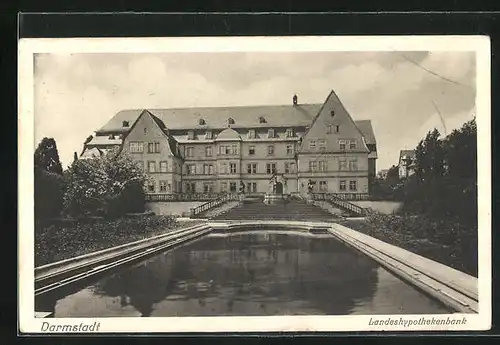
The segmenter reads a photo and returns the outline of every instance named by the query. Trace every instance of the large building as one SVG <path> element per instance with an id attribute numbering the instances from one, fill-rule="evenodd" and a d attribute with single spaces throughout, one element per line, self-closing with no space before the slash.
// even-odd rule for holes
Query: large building
<path id="1" fill-rule="evenodd" d="M 310 185 L 314 192 L 368 194 L 370 181 L 375 176 L 377 153 L 376 142 L 370 120 L 354 121 L 335 94 L 332 90 L 323 104 L 299 104 L 296 94 L 288 105 L 161 109 L 120 111 L 85 143 L 82 158 L 100 154 L 110 148 L 118 145 L 142 165 L 150 178 L 146 189 L 149 194 L 237 192 L 243 184 L 246 193 L 265 193 L 270 191 L 272 178 L 279 178 L 283 193 L 305 193 Z"/>

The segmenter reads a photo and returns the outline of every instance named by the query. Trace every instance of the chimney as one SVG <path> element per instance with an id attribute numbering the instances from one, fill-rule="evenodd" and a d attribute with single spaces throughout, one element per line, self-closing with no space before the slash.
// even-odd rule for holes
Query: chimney
<path id="1" fill-rule="evenodd" d="M 293 96 L 293 105 L 296 106 L 298 102 L 298 98 L 296 94 Z"/>

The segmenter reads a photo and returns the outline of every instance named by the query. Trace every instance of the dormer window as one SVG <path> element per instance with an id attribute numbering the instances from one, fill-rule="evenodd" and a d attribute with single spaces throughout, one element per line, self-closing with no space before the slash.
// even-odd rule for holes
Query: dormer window
<path id="1" fill-rule="evenodd" d="M 213 134 L 212 131 L 207 131 L 205 135 L 206 140 L 207 139 L 211 139 L 213 138 Z"/>
<path id="2" fill-rule="evenodd" d="M 292 128 L 288 128 L 286 131 L 286 137 L 293 137 L 294 133 L 293 134 L 293 130 Z"/>
<path id="3" fill-rule="evenodd" d="M 234 119 L 230 118 L 228 120 L 228 125 L 231 125 L 235 123 Z"/>
<path id="4" fill-rule="evenodd" d="M 204 119 L 199 119 L 198 123 L 199 121 L 199 125 L 205 125 L 206 123 Z"/>
<path id="5" fill-rule="evenodd" d="M 194 131 L 190 130 L 189 132 L 188 130 L 188 140 L 194 140 Z"/>
<path id="6" fill-rule="evenodd" d="M 273 138 L 275 137 L 275 133 L 274 129 L 269 129 L 268 132 L 268 138 Z"/>
<path id="7" fill-rule="evenodd" d="M 262 116 L 260 116 L 259 119 L 259 123 L 266 123 L 266 121 L 264 117 Z"/>
<path id="8" fill-rule="evenodd" d="M 122 121 L 122 127 L 129 127 L 129 121 Z"/>
<path id="9" fill-rule="evenodd" d="M 255 130 L 254 129 L 250 129 L 248 133 L 248 138 L 250 139 L 254 139 L 256 136 Z"/>

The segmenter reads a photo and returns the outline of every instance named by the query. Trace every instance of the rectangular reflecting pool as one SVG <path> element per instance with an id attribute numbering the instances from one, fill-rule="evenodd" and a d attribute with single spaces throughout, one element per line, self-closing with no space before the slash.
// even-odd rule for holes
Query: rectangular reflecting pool
<path id="1" fill-rule="evenodd" d="M 54 317 L 120 317 L 217 316 L 238 315 L 242 316 L 275 315 L 420 314 L 450 314 L 451 310 L 396 277 L 367 256 L 344 244 L 331 235 L 317 235 L 271 231 L 259 231 L 233 234 L 214 233 L 196 241 L 154 257 L 133 266 L 125 267 L 86 287 L 54 296 L 40 296 L 36 302 L 38 310 L 54 312 Z"/>

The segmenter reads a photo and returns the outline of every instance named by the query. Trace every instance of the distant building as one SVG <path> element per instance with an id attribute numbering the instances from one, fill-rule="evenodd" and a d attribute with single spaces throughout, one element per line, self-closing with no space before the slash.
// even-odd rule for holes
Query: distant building
<path id="1" fill-rule="evenodd" d="M 384 179 L 384 180 L 386 179 L 388 175 L 389 169 L 383 169 L 378 172 L 378 178 L 380 179 Z"/>
<path id="2" fill-rule="evenodd" d="M 299 104 L 296 95 L 290 105 L 162 109 L 121 111 L 96 132 L 96 136 L 84 145 L 82 156 L 91 156 L 116 145 L 136 159 L 152 179 L 146 187 L 147 192 L 152 194 L 201 193 L 237 192 L 243 183 L 246 193 L 269 193 L 270 179 L 278 175 L 283 193 L 302 193 L 307 191 L 308 183 L 312 182 L 313 192 L 368 194 L 371 179 L 375 177 L 377 153 L 377 146 L 370 120 L 353 121 L 336 94 L 332 91 L 323 104 Z"/>
<path id="3" fill-rule="evenodd" d="M 399 178 L 406 178 L 414 174 L 415 172 L 415 168 L 414 166 L 416 158 L 415 150 L 401 150 L 400 153 L 398 165 L 399 173 Z"/>

